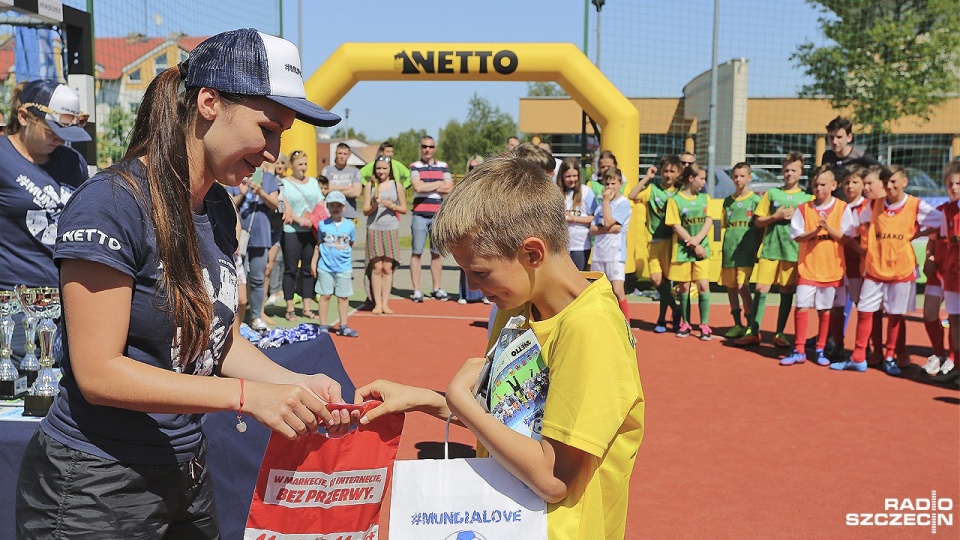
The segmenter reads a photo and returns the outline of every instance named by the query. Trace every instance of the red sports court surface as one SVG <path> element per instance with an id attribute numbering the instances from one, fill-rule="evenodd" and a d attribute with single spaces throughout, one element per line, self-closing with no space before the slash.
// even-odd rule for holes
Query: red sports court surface
<path id="1" fill-rule="evenodd" d="M 779 367 L 772 344 L 750 351 L 727 346 L 721 337 L 705 343 L 692 336 L 685 339 L 650 332 L 656 313 L 654 303 L 631 303 L 631 314 L 636 330 L 639 368 L 647 401 L 646 430 L 631 483 L 627 538 L 960 538 L 957 505 L 960 501 L 960 394 L 956 389 L 928 384 L 924 375 L 896 379 L 872 368 L 865 373 L 834 372 L 810 362 L 792 367 Z M 421 305 L 397 298 L 390 305 L 398 314 L 375 316 L 365 311 L 350 316 L 350 325 L 360 332 L 359 339 L 335 338 L 343 363 L 357 386 L 379 377 L 442 390 L 466 358 L 484 354 L 488 306 L 429 300 Z M 916 513 L 910 510 L 885 510 L 884 499 L 930 499 L 934 490 L 944 507 L 950 498 L 952 525 L 942 524 L 934 535 L 929 526 L 846 526 L 847 514 Z M 443 437 L 443 422 L 415 412 L 407 417 L 398 458 L 415 459 L 420 453 L 435 454 Z M 908 319 L 908 349 L 918 365 L 930 354 L 921 323 Z M 451 440 L 474 447 L 475 439 L 463 428 L 453 427 Z M 722 335 L 729 320 L 725 306 L 717 305 L 712 316 Z M 772 328 L 777 312 L 769 308 L 764 328 Z"/>

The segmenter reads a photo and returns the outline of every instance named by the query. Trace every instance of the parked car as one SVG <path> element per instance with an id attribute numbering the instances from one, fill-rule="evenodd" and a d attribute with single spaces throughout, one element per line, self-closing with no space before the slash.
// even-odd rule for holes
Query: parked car
<path id="1" fill-rule="evenodd" d="M 755 168 L 751 170 L 751 180 L 750 189 L 760 195 L 773 188 L 781 187 L 783 183 L 776 175 L 765 169 Z M 718 168 L 714 175 L 714 198 L 721 199 L 733 194 L 736 190 L 732 180 L 732 166 Z"/>
<path id="2" fill-rule="evenodd" d="M 910 167 L 906 167 L 908 178 L 908 184 L 904 191 L 909 194 L 920 198 L 932 206 L 936 207 L 949 199 L 945 190 L 941 184 L 929 176 L 925 171 Z"/>

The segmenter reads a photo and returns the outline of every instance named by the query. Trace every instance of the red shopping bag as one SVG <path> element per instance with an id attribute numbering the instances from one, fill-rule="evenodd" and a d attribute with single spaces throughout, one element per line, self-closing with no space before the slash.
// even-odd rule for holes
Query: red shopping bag
<path id="1" fill-rule="evenodd" d="M 404 419 L 402 414 L 383 416 L 365 426 L 360 426 L 338 439 L 317 433 L 292 441 L 276 433 L 271 435 L 259 473 L 244 536 L 246 540 L 314 539 L 319 540 L 377 540 L 379 536 L 379 515 L 397 451 Z"/>

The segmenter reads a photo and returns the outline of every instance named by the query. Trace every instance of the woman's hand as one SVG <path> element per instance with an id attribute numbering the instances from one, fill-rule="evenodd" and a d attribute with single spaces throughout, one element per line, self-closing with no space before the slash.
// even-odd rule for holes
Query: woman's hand
<path id="1" fill-rule="evenodd" d="M 315 432 L 321 420 L 328 429 L 338 429 L 341 423 L 339 417 L 335 419 L 315 392 L 299 384 L 285 384 L 281 385 L 246 380 L 244 389 L 245 399 L 243 410 L 253 416 L 257 421 L 291 440 Z"/>
<path id="2" fill-rule="evenodd" d="M 326 404 L 333 403 L 343 403 L 341 384 L 324 374 L 315 374 L 307 376 L 298 383 L 301 387 L 305 388 L 317 396 Z M 327 422 L 326 429 L 332 434 L 342 434 L 348 431 L 352 423 L 356 423 L 359 418 L 359 410 L 351 413 L 345 409 L 333 410 L 325 409 L 329 414 L 331 420 Z"/>

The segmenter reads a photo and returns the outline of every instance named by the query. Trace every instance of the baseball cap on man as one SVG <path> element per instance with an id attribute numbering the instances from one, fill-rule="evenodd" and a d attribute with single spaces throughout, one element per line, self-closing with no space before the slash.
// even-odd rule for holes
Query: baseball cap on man
<path id="1" fill-rule="evenodd" d="M 340 117 L 307 100 L 303 83 L 299 52 L 294 44 L 284 39 L 262 33 L 249 28 L 230 31 L 212 36 L 201 43 L 191 52 L 186 64 L 187 72 L 185 82 L 187 87 L 206 87 L 225 92 L 251 96 L 264 96 L 294 111 L 299 120 L 318 126 L 328 127 L 340 123 Z"/>
<path id="2" fill-rule="evenodd" d="M 336 203 L 346 205 L 347 201 L 346 196 L 340 191 L 332 191 L 325 196 L 325 201 L 327 204 Z"/>
<path id="3" fill-rule="evenodd" d="M 83 142 L 90 141 L 92 137 L 83 129 L 89 115 L 80 111 L 80 99 L 78 94 L 71 88 L 53 79 L 40 79 L 26 83 L 22 89 L 19 97 L 21 105 L 35 116 L 44 119 L 49 127 L 60 139 L 70 142 Z"/>

